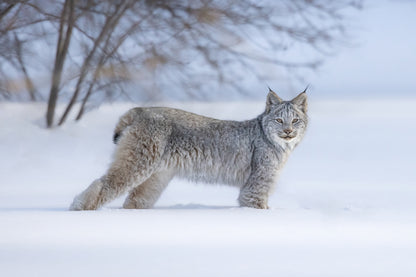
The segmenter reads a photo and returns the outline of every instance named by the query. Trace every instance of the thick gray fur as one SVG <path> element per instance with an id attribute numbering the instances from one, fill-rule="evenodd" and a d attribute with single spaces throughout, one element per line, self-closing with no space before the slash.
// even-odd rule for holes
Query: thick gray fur
<path id="1" fill-rule="evenodd" d="M 131 209 L 151 208 L 174 176 L 184 177 L 192 181 L 227 184 L 238 187 L 240 191 L 238 199 L 240 206 L 264 209 L 268 208 L 268 198 L 276 182 L 280 170 L 291 152 L 303 137 L 308 123 L 307 112 L 307 97 L 305 91 L 290 101 L 284 101 L 270 90 L 267 99 L 265 111 L 256 118 L 248 121 L 225 121 L 206 117 L 176 109 L 155 107 L 149 108 L 133 108 L 121 117 L 115 129 L 114 140 L 117 144 L 113 162 L 105 175 L 95 181 L 73 201 L 70 210 L 95 210 L 129 190 L 130 191 L 123 207 Z"/>

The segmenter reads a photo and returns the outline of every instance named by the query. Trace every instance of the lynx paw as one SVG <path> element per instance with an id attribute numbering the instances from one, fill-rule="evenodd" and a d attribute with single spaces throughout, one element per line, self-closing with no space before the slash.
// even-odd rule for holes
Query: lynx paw
<path id="1" fill-rule="evenodd" d="M 98 198 L 100 197 L 100 193 L 103 185 L 101 180 L 99 179 L 93 182 L 87 189 L 80 194 L 75 197 L 72 204 L 70 206 L 69 210 L 73 211 L 88 210 L 96 210 L 98 207 Z"/>
<path id="2" fill-rule="evenodd" d="M 81 194 L 77 196 L 76 196 L 73 201 L 69 208 L 70 211 L 92 210 L 96 210 L 97 208 L 96 204 L 93 203 L 93 201 L 87 201 L 90 199 L 85 199 L 85 195 Z"/>
<path id="3" fill-rule="evenodd" d="M 144 200 L 140 199 L 133 199 L 127 198 L 124 203 L 123 206 L 124 209 L 148 209 L 153 207 L 153 205 Z"/>
<path id="4" fill-rule="evenodd" d="M 240 195 L 239 199 L 239 203 L 241 207 L 247 207 L 259 209 L 269 209 L 269 207 L 267 203 L 267 200 L 259 198 L 260 197 L 253 196 L 243 195 L 245 196 Z"/>
<path id="5" fill-rule="evenodd" d="M 73 201 L 69 208 L 70 211 L 77 211 L 84 210 L 84 204 L 81 200 L 79 196 L 76 196 Z"/>
<path id="6" fill-rule="evenodd" d="M 267 204 L 261 203 L 249 203 L 241 204 L 240 202 L 240 206 L 242 207 L 246 207 L 258 209 L 269 209 L 269 206 Z"/>

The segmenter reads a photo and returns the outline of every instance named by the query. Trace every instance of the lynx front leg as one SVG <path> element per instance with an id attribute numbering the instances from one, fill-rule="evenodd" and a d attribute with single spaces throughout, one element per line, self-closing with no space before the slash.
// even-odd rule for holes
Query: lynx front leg
<path id="1" fill-rule="evenodd" d="M 250 207 L 260 209 L 268 209 L 268 199 L 270 194 L 274 187 L 277 177 L 276 164 L 272 158 L 268 155 L 264 155 L 258 160 L 253 164 L 252 172 L 247 181 L 245 185 L 241 188 L 239 197 L 238 199 L 240 206 L 246 207 Z"/>
<path id="2" fill-rule="evenodd" d="M 257 183 L 248 183 L 240 190 L 240 194 L 238 199 L 240 206 L 244 207 L 248 207 L 260 209 L 268 209 L 268 199 L 271 188 L 271 184 Z"/>
<path id="3" fill-rule="evenodd" d="M 159 172 L 155 173 L 143 183 L 136 187 L 131 190 L 123 205 L 123 208 L 128 209 L 143 209 L 152 208 L 170 181 L 173 177 L 173 174 L 169 172 Z"/>

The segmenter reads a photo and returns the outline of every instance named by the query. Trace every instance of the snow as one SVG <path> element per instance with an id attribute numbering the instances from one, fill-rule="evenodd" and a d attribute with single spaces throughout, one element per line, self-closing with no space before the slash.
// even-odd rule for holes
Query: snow
<path id="1" fill-rule="evenodd" d="M 89 185 L 91 181 L 103 174 L 109 163 L 114 146 L 111 141 L 113 128 L 117 120 L 132 104 L 107 104 L 90 113 L 79 123 L 70 122 L 62 127 L 49 130 L 44 128 L 45 104 L 0 103 L 0 276 L 275 276 L 415 276 L 416 272 L 416 205 L 415 140 L 416 100 L 387 100 L 359 101 L 311 101 L 310 106 L 311 123 L 306 137 L 290 158 L 283 171 L 275 192 L 270 200 L 271 210 L 259 210 L 237 207 L 238 190 L 230 187 L 194 184 L 174 179 L 153 210 L 124 210 L 120 208 L 124 199 L 118 199 L 99 211 L 71 212 L 67 210 L 74 196 Z M 166 105 L 219 118 L 243 120 L 256 116 L 263 110 L 265 104 L 258 102 L 229 103 L 164 103 Z"/>

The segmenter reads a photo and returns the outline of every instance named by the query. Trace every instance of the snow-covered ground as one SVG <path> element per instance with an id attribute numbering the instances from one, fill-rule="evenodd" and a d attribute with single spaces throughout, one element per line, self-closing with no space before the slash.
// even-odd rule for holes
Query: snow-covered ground
<path id="1" fill-rule="evenodd" d="M 61 128 L 50 130 L 43 128 L 45 104 L 0 103 L 0 276 L 260 276 L 416 276 L 416 146 L 416 100 L 385 100 L 381 101 L 322 101 L 310 103 L 311 124 L 305 139 L 292 155 L 283 171 L 276 190 L 270 201 L 271 210 L 258 210 L 236 207 L 238 191 L 230 187 L 193 184 L 180 180 L 174 180 L 158 202 L 154 210 L 120 210 L 123 199 L 119 199 L 99 211 L 73 212 L 66 211 L 73 197 L 104 172 L 109 163 L 114 146 L 111 141 L 113 128 L 119 116 L 129 108 L 130 104 L 106 105 L 90 113 L 79 123 L 69 123 Z M 263 103 L 221 103 L 207 104 L 191 103 L 173 104 L 168 105 L 223 119 L 247 119 L 255 116 L 263 110 Z"/>

